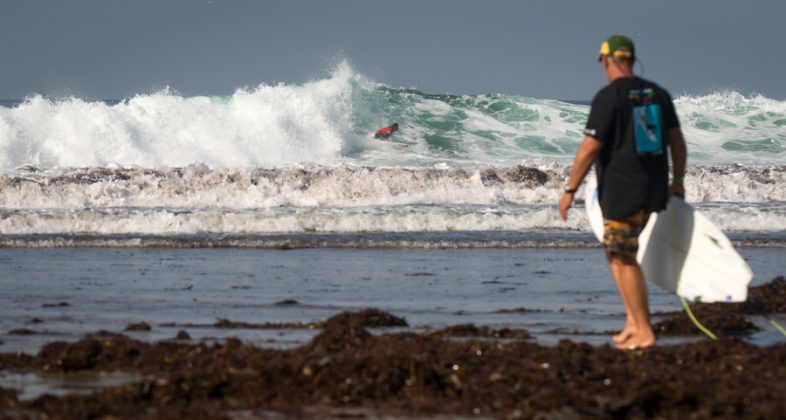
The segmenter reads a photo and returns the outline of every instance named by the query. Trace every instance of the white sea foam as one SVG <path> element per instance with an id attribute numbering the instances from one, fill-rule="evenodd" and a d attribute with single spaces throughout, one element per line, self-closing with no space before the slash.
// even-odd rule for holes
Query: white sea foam
<path id="1" fill-rule="evenodd" d="M 48 208 L 151 207 L 160 206 L 182 208 L 218 207 L 236 209 L 290 206 L 297 207 L 343 207 L 424 204 L 477 204 L 534 203 L 550 202 L 555 199 L 562 176 L 527 167 L 500 168 L 482 167 L 472 169 L 386 168 L 346 166 L 296 166 L 277 169 L 212 169 L 202 164 L 189 167 L 157 170 L 140 168 L 101 168 L 37 171 L 28 167 L 0 177 L 0 195 L 5 209 Z"/>
<path id="2" fill-rule="evenodd" d="M 704 96 L 685 96 L 678 98 L 675 102 L 692 158 L 699 161 L 734 163 L 781 162 L 786 152 L 786 101 L 778 101 L 761 96 L 747 97 L 735 92 L 722 92 Z"/>
<path id="3" fill-rule="evenodd" d="M 542 229 L 557 226 L 557 216 L 551 208 L 482 209 L 408 206 L 397 206 L 384 208 L 368 208 L 336 209 L 332 208 L 266 209 L 241 211 L 221 209 L 186 210 L 168 209 L 115 209 L 64 211 L 55 210 L 6 212 L 0 222 L 0 228 L 6 235 L 79 234 L 104 235 L 139 235 L 242 234 L 327 233 L 494 231 Z M 559 223 L 559 228 L 576 230 L 586 227 L 584 221 L 578 218 L 567 223 Z"/>
<path id="4" fill-rule="evenodd" d="M 590 107 L 546 99 L 534 99 L 520 96 L 429 94 L 412 89 L 391 88 L 374 82 L 354 71 L 348 63 L 341 63 L 326 78 L 301 84 L 262 85 L 240 89 L 225 97 L 183 97 L 170 90 L 137 95 L 114 104 L 77 98 L 46 98 L 34 95 L 15 106 L 0 106 L 0 171 L 26 164 L 49 168 L 126 166 L 133 165 L 155 168 L 204 164 L 217 168 L 279 167 L 300 163 L 405 166 L 430 166 L 443 162 L 451 166 L 491 165 L 509 166 L 537 158 L 567 163 L 574 157 Z M 688 141 L 691 161 L 706 164 L 769 164 L 781 161 L 786 153 L 786 102 L 760 97 L 745 97 L 733 91 L 704 96 L 676 98 L 676 106 Z M 393 139 L 407 144 L 402 147 L 381 147 L 368 134 L 395 120 L 402 127 Z"/>
<path id="5" fill-rule="evenodd" d="M 347 63 L 341 63 L 326 78 L 296 85 L 266 85 L 240 89 L 226 97 L 183 97 L 170 90 L 139 95 L 117 102 L 88 101 L 77 98 L 52 99 L 34 95 L 15 105 L 0 107 L 0 240 L 13 244 L 25 235 L 43 235 L 56 243 L 63 234 L 73 243 L 77 235 L 103 235 L 111 243 L 141 236 L 346 234 L 350 235 L 431 232 L 537 232 L 579 232 L 587 229 L 582 210 L 576 209 L 566 223 L 557 218 L 555 207 L 563 189 L 590 108 L 585 105 L 499 94 L 479 95 L 432 94 L 380 85 L 353 71 Z M 689 146 L 689 169 L 686 178 L 687 198 L 725 230 L 750 232 L 786 233 L 786 167 L 779 164 L 786 155 L 786 102 L 725 92 L 699 97 L 678 97 L 675 102 Z M 370 138 L 374 130 L 396 120 L 401 128 L 389 143 Z"/>
<path id="6" fill-rule="evenodd" d="M 575 210 L 567 223 L 558 219 L 555 208 L 569 168 L 555 163 L 542 162 L 538 165 L 504 168 L 485 166 L 466 168 L 395 168 L 301 165 L 276 169 L 213 169 L 203 165 L 159 170 L 140 168 L 98 168 L 38 171 L 28 166 L 0 177 L 0 232 L 6 235 L 59 234 L 141 235 L 326 233 L 573 230 L 587 230 L 586 221 L 580 209 Z M 686 177 L 687 197 L 723 229 L 756 232 L 786 231 L 786 167 L 724 167 L 692 167 Z"/>
<path id="7" fill-rule="evenodd" d="M 74 98 L 53 100 L 34 95 L 15 108 L 0 108 L 0 167 L 8 169 L 23 164 L 32 164 L 45 167 L 108 166 L 113 164 L 158 167 L 184 166 L 195 163 L 203 163 L 219 167 L 259 166 L 300 162 L 330 163 L 339 156 L 346 136 L 351 134 L 350 69 L 336 71 L 334 77 L 298 86 L 262 85 L 250 90 L 240 89 L 228 98 L 182 97 L 168 90 L 134 97 L 113 105 Z"/>

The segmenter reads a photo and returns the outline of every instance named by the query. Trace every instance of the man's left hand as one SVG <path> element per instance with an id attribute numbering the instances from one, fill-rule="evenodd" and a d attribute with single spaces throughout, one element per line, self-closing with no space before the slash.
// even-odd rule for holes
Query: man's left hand
<path id="1" fill-rule="evenodd" d="M 670 195 L 673 196 L 677 196 L 684 200 L 685 198 L 685 194 L 684 185 L 678 184 L 672 184 L 670 188 Z"/>

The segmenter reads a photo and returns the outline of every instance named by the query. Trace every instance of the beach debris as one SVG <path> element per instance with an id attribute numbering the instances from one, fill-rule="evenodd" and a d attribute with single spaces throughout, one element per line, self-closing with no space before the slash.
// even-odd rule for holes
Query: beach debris
<path id="1" fill-rule="evenodd" d="M 187 323 L 160 323 L 158 327 L 169 328 L 207 328 L 230 329 L 280 329 L 284 330 L 295 329 L 312 329 L 321 328 L 322 322 L 301 323 L 281 322 L 272 322 L 256 323 L 240 321 L 234 321 L 222 318 L 218 318 L 213 324 Z"/>
<path id="2" fill-rule="evenodd" d="M 339 351 L 343 349 L 360 347 L 372 336 L 365 328 L 398 327 L 404 327 L 408 325 L 405 319 L 377 309 L 365 309 L 354 312 L 342 312 L 325 321 L 321 331 L 312 341 L 310 345 L 315 351 Z"/>
<path id="3" fill-rule="evenodd" d="M 151 331 L 152 329 L 150 325 L 148 323 L 144 322 L 139 322 L 141 323 L 133 323 L 128 325 L 124 330 L 127 331 L 142 332 Z"/>
<path id="4" fill-rule="evenodd" d="M 367 417 L 489 416 L 493 418 L 566 416 L 571 417 L 671 418 L 699 416 L 706 412 L 722 418 L 767 418 L 786 409 L 786 401 L 782 397 L 782 378 L 786 377 L 786 346 L 760 347 L 731 338 L 652 348 L 634 355 L 611 348 L 564 340 L 555 346 L 543 346 L 528 340 L 498 340 L 494 338 L 451 340 L 437 334 L 404 332 L 370 334 L 365 328 L 406 325 L 406 320 L 377 309 L 341 313 L 323 322 L 325 330 L 304 346 L 284 350 L 259 348 L 232 338 L 217 343 L 143 342 L 119 334 L 99 332 L 72 343 L 58 342 L 46 344 L 36 356 L 0 352 L 0 368 L 19 372 L 45 370 L 52 372 L 131 372 L 141 375 L 136 383 L 113 387 L 88 395 L 46 396 L 30 401 L 19 401 L 17 394 L 0 386 L 0 412 L 40 417 L 132 417 L 141 411 L 171 418 L 228 416 L 243 412 L 252 417 L 335 417 L 336 413 L 363 413 Z M 756 395 L 756 403 L 746 402 L 747 395 Z M 474 331 L 475 326 L 457 329 Z"/>
<path id="5" fill-rule="evenodd" d="M 65 302 L 60 302 L 56 303 L 48 303 L 42 304 L 42 308 L 46 308 L 63 307 L 69 307 L 70 305 L 69 303 Z"/>
<path id="6" fill-rule="evenodd" d="M 37 332 L 29 329 L 24 328 L 21 328 L 17 329 L 13 329 L 8 331 L 7 334 L 10 335 L 31 335 L 38 334 Z"/>
<path id="7" fill-rule="evenodd" d="M 499 329 L 495 329 L 485 326 L 478 327 L 473 324 L 460 324 L 426 332 L 425 335 L 443 337 L 482 337 L 493 338 L 516 339 L 527 339 L 532 337 L 526 330 L 505 328 Z"/>
<path id="8" fill-rule="evenodd" d="M 298 305 L 299 303 L 297 300 L 293 299 L 285 299 L 274 303 L 274 305 L 279 306 L 283 306 Z"/>
<path id="9" fill-rule="evenodd" d="M 525 308 L 523 307 L 516 307 L 518 308 L 513 308 L 505 309 L 507 308 L 500 309 L 495 311 L 495 313 L 501 314 L 528 313 L 538 312 L 542 312 L 541 310 Z"/>
<path id="10" fill-rule="evenodd" d="M 759 286 L 749 287 L 748 301 L 736 303 L 695 303 L 690 305 L 695 316 L 708 329 L 720 335 L 746 335 L 758 331 L 758 327 L 750 320 L 750 316 L 777 313 L 786 313 L 786 279 L 780 276 L 775 278 L 770 282 Z M 657 335 L 700 335 L 701 333 L 690 320 L 689 315 L 682 311 L 656 313 L 655 317 L 664 318 L 652 325 Z"/>

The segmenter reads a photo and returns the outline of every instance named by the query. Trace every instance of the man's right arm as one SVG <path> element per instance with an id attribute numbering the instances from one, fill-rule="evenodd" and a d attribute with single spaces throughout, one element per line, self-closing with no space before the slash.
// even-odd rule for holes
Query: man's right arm
<path id="1" fill-rule="evenodd" d="M 684 198 L 685 192 L 683 183 L 686 167 L 687 151 L 683 135 L 679 127 L 675 127 L 668 130 L 668 141 L 672 163 L 672 173 L 673 179 L 670 190 L 672 195 L 676 195 Z"/>
<path id="2" fill-rule="evenodd" d="M 602 142 L 595 138 L 587 135 L 584 138 L 577 151 L 569 179 L 564 193 L 558 204 L 558 208 L 559 214 L 562 220 L 567 220 L 568 211 L 572 204 L 574 199 L 575 191 L 579 186 L 589 171 L 592 165 L 595 161 L 603 146 Z M 568 193 L 568 189 L 575 190 Z"/>

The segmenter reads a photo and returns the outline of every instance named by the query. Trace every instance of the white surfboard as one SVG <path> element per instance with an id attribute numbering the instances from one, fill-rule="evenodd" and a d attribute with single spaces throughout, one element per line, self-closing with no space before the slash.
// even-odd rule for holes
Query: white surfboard
<path id="1" fill-rule="evenodd" d="M 381 149 L 394 149 L 405 148 L 413 145 L 414 143 L 405 142 L 396 140 L 384 139 L 378 139 L 374 138 L 373 133 L 368 136 L 370 141 L 369 143 L 370 147 Z"/>
<path id="2" fill-rule="evenodd" d="M 679 198 L 673 197 L 664 211 L 652 215 L 639 238 L 639 248 L 637 259 L 646 278 L 667 290 L 692 301 L 711 302 L 739 302 L 747 300 L 747 288 L 753 277 L 751 269 L 733 247 L 724 233 L 705 217 Z M 596 178 L 590 174 L 585 188 L 586 210 L 589 221 L 595 236 L 601 241 L 603 234 L 603 215 L 599 205 Z"/>

